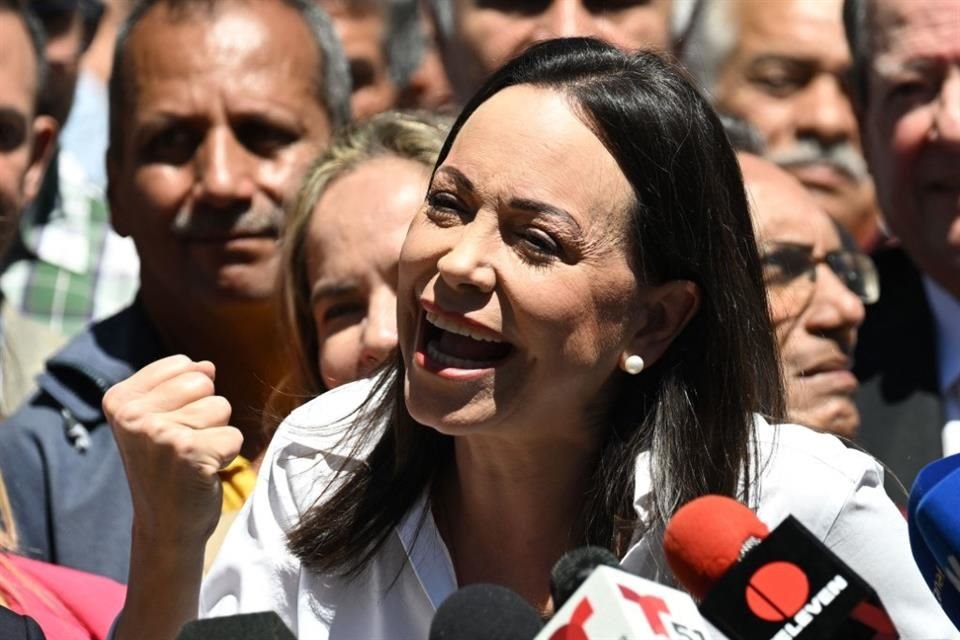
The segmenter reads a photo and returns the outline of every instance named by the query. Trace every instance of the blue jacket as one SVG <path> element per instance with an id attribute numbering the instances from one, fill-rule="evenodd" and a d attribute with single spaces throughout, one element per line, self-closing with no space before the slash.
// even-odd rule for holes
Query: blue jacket
<path id="1" fill-rule="evenodd" d="M 106 422 L 101 407 L 104 391 L 150 362 L 164 356 L 158 335 L 137 301 L 128 308 L 86 329 L 46 363 L 46 370 L 38 379 L 39 390 L 0 427 L 0 472 L 5 480 L 18 533 L 19 552 L 30 557 L 102 575 L 126 583 L 128 573 L 132 518 L 132 506 L 124 469 L 110 426 Z"/>

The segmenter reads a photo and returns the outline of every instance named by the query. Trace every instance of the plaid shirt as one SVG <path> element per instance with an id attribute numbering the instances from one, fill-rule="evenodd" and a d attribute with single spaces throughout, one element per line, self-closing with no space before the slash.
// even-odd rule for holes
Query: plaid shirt
<path id="1" fill-rule="evenodd" d="M 7 265 L 0 279 L 0 287 L 8 304 L 12 304 L 23 314 L 47 325 L 54 330 L 67 335 L 75 334 L 88 323 L 111 315 L 131 302 L 138 286 L 139 260 L 132 240 L 117 235 L 112 229 L 103 191 L 88 181 L 80 164 L 67 152 L 60 150 L 48 170 L 38 199 L 22 216 L 19 235 L 7 259 Z"/>

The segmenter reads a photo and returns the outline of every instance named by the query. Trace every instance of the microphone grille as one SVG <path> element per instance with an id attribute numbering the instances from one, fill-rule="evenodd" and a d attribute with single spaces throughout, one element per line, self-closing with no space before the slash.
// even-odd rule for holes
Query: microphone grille
<path id="1" fill-rule="evenodd" d="M 429 630 L 429 640 L 531 640 L 541 629 L 543 624 L 538 613 L 518 594 L 502 586 L 490 584 L 473 584 L 460 589 L 447 598 L 437 610 Z"/>
<path id="2" fill-rule="evenodd" d="M 618 568 L 619 562 L 615 555 L 605 548 L 594 546 L 586 546 L 569 551 L 558 560 L 551 573 L 551 594 L 555 611 L 560 609 L 566 601 L 580 586 L 598 566 L 607 566 Z"/>

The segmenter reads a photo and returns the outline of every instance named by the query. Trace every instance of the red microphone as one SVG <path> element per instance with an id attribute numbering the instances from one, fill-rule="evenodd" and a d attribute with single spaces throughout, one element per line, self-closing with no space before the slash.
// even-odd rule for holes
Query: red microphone
<path id="1" fill-rule="evenodd" d="M 841 638 L 878 640 L 897 637 L 896 631 L 873 589 L 794 518 L 789 516 L 771 532 L 744 504 L 724 496 L 706 496 L 690 502 L 677 511 L 665 530 L 664 545 L 667 561 L 680 583 L 700 601 L 700 613 L 729 637 L 737 640 L 772 639 L 776 640 Z"/>

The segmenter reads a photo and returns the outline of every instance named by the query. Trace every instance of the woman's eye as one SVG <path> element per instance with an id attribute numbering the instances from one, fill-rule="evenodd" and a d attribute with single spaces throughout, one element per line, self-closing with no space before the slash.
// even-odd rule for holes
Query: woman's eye
<path id="1" fill-rule="evenodd" d="M 328 323 L 342 318 L 355 316 L 364 312 L 364 306 L 358 302 L 344 302 L 330 305 L 323 313 L 323 320 Z"/>
<path id="2" fill-rule="evenodd" d="M 522 232 L 520 236 L 521 242 L 530 250 L 543 257 L 556 257 L 560 255 L 560 245 L 547 233 L 539 229 L 531 228 Z"/>
<path id="3" fill-rule="evenodd" d="M 442 192 L 434 192 L 427 195 L 427 217 L 433 222 L 441 226 L 449 226 L 459 222 L 467 215 L 466 208 L 456 197 L 451 194 Z"/>

